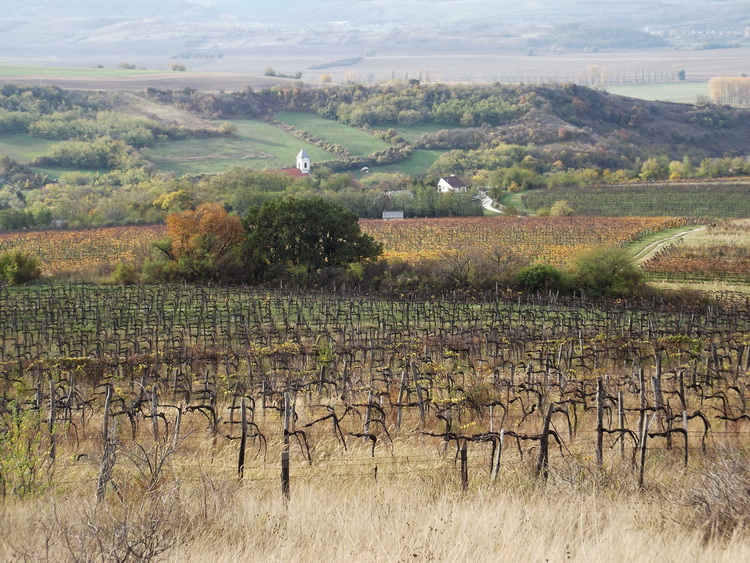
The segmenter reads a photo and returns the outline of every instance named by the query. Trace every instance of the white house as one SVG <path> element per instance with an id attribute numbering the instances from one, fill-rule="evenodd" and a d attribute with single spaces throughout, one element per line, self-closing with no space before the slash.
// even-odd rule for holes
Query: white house
<path id="1" fill-rule="evenodd" d="M 460 193 L 465 193 L 469 187 L 461 179 L 454 175 L 451 175 L 447 177 L 441 177 L 437 185 L 440 193 L 447 193 L 451 192 Z"/>

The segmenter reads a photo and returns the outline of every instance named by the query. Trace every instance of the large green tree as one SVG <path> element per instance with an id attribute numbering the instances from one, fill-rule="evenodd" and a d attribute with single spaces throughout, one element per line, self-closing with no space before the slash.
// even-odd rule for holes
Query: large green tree
<path id="1" fill-rule="evenodd" d="M 248 261 L 253 265 L 257 275 L 264 275 L 267 270 L 282 267 L 296 267 L 312 273 L 328 267 L 337 268 L 376 257 L 382 253 L 382 245 L 360 230 L 357 215 L 338 204 L 320 197 L 302 198 L 289 196 L 270 200 L 249 209 L 243 225 L 247 234 Z"/>

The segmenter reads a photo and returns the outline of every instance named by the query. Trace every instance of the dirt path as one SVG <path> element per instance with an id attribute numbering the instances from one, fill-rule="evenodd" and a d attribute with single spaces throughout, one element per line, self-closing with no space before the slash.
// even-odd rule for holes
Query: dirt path
<path id="1" fill-rule="evenodd" d="M 666 246 L 683 237 L 706 229 L 706 225 L 682 231 L 674 234 L 665 236 L 651 242 L 634 256 L 634 263 L 639 265 L 647 261 Z"/>

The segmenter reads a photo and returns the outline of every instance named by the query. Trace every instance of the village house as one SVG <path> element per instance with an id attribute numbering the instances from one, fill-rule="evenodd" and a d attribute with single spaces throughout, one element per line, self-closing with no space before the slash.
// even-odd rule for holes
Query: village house
<path id="1" fill-rule="evenodd" d="M 447 177 L 441 177 L 437 185 L 439 193 L 447 193 L 451 192 L 458 193 L 467 193 L 468 185 L 455 175 L 451 175 Z"/>

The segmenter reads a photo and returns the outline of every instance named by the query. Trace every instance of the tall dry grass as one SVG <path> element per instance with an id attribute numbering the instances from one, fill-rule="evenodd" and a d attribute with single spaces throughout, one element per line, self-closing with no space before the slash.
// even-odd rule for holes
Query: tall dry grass
<path id="1" fill-rule="evenodd" d="M 157 447 L 142 435 L 140 445 L 121 444 L 110 489 L 102 503 L 96 503 L 97 447 L 94 437 L 87 446 L 91 455 L 77 460 L 62 453 L 44 495 L 19 499 L 8 497 L 0 505 L 0 559 L 35 561 L 345 561 L 738 561 L 750 559 L 750 538 L 745 527 L 750 501 L 750 476 L 742 449 L 714 448 L 705 456 L 693 455 L 689 468 L 681 467 L 682 452 L 654 450 L 648 459 L 646 487 L 639 489 L 630 460 L 611 451 L 601 470 L 591 460 L 577 455 L 554 456 L 548 481 L 533 477 L 531 456 L 520 459 L 506 452 L 497 481 L 490 481 L 486 453 L 477 447 L 469 458 L 470 484 L 467 492 L 462 491 L 453 449 L 417 437 L 396 437 L 392 447 L 378 447 L 374 459 L 365 443 L 351 441 L 346 452 L 333 438 L 317 440 L 310 465 L 297 444 L 293 448 L 291 498 L 287 503 L 281 494 L 278 464 L 279 443 L 270 443 L 266 459 L 262 448 L 250 445 L 244 481 L 236 479 L 236 443 L 216 444 L 194 431 L 172 451 L 167 441 Z M 149 469 L 163 461 L 159 471 Z"/>

